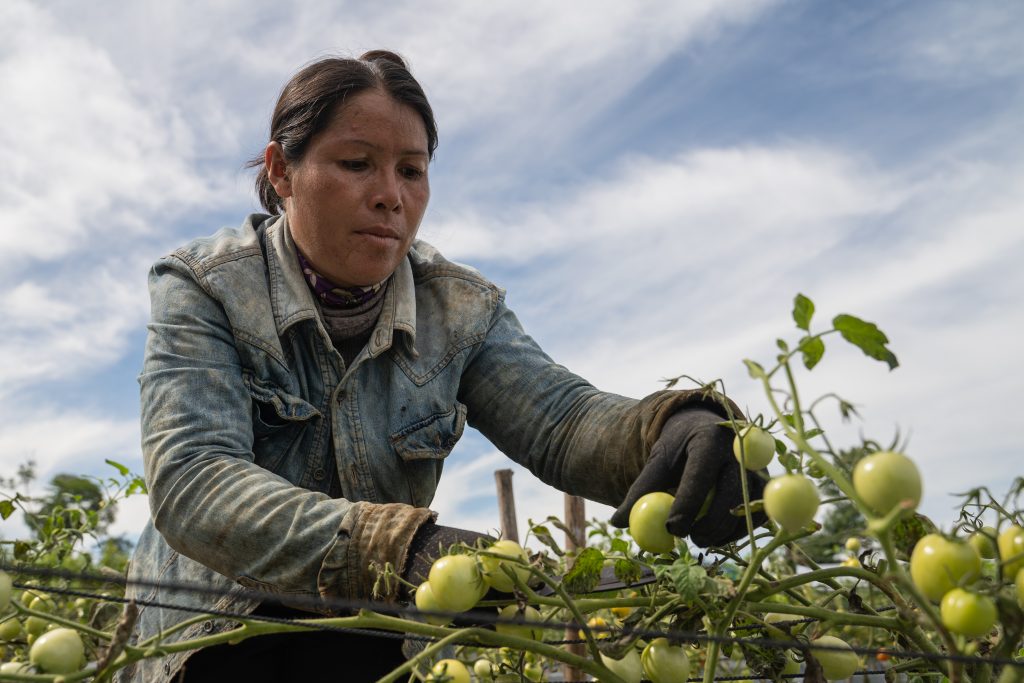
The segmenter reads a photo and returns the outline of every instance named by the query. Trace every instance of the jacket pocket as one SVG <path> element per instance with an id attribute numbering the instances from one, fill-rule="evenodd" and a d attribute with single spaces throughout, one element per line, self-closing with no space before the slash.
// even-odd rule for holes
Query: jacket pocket
<path id="1" fill-rule="evenodd" d="M 466 405 L 456 402 L 450 411 L 437 413 L 416 422 L 389 436 L 393 447 L 402 460 L 410 490 L 411 502 L 416 507 L 427 507 L 432 500 L 443 468 L 443 463 L 463 433 L 466 421 Z"/>
<path id="2" fill-rule="evenodd" d="M 304 427 L 313 419 L 321 416 L 320 411 L 303 399 L 288 393 L 279 387 L 246 371 L 242 377 L 250 395 L 252 403 L 253 451 L 255 464 L 277 473 L 285 456 L 291 451 L 301 435 Z"/>

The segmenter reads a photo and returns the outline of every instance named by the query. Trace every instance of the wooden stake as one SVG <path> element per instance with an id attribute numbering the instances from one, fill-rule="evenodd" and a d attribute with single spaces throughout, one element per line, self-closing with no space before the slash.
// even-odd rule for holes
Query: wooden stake
<path id="1" fill-rule="evenodd" d="M 564 498 L 564 522 L 572 534 L 566 534 L 566 552 L 573 555 L 579 550 L 586 547 L 585 528 L 585 500 L 580 497 L 566 494 Z M 577 682 L 586 680 L 582 671 L 568 665 L 563 665 L 563 676 L 565 681 Z M 586 652 L 584 644 L 577 643 L 567 645 L 570 652 L 579 656 L 585 656 Z M 572 629 L 566 629 L 566 639 L 577 639 L 580 635 Z"/>
<path id="2" fill-rule="evenodd" d="M 519 543 L 512 478 L 514 472 L 510 469 L 502 469 L 494 472 L 496 482 L 501 532 L 501 538 Z"/>

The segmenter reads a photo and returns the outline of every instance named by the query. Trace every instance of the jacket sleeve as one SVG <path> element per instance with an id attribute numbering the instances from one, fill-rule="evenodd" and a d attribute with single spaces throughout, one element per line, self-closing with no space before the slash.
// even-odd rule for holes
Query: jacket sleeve
<path id="1" fill-rule="evenodd" d="M 639 400 L 603 392 L 548 357 L 531 337 L 524 332 L 517 316 L 500 300 L 487 337 L 475 350 L 462 377 L 459 400 L 466 404 L 469 424 L 480 431 L 505 454 L 528 469 L 546 483 L 565 492 L 617 507 L 643 466 L 668 417 L 683 406 L 702 405 L 725 416 L 721 395 L 709 396 L 698 390 L 659 391 Z M 736 415 L 742 414 L 730 403 Z"/>
<path id="2" fill-rule="evenodd" d="M 202 287 L 201 282 L 184 263 L 172 257 L 158 263 L 150 273 L 151 316 L 140 383 L 143 458 L 153 524 L 172 549 L 250 587 L 281 593 L 367 598 L 375 579 L 369 565 L 389 562 L 400 570 L 411 538 L 420 525 L 431 518 L 431 511 L 400 504 L 375 504 L 337 499 L 297 486 L 254 463 L 251 398 L 244 384 L 236 337 L 222 306 Z"/>

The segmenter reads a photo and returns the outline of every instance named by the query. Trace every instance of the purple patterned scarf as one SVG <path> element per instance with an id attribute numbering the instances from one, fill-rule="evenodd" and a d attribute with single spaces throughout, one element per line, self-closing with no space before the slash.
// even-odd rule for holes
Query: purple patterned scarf
<path id="1" fill-rule="evenodd" d="M 301 270 L 314 293 L 323 303 L 334 306 L 353 308 L 360 306 L 374 297 L 381 289 L 388 280 L 366 287 L 343 287 L 335 284 L 314 270 L 311 264 L 297 248 L 296 250 Z"/>

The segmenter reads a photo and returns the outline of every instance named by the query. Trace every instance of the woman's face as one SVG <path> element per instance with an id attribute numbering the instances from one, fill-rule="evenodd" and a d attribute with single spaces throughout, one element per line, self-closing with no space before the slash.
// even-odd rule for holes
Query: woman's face
<path id="1" fill-rule="evenodd" d="M 349 98 L 326 128 L 312 139 L 301 161 L 285 164 L 278 143 L 267 145 L 266 162 L 270 179 L 283 201 L 295 243 L 316 270 L 338 285 L 367 286 L 381 282 L 391 275 L 408 252 L 428 203 L 429 196 L 427 135 L 424 123 L 416 111 L 379 90 L 367 90 Z"/>

